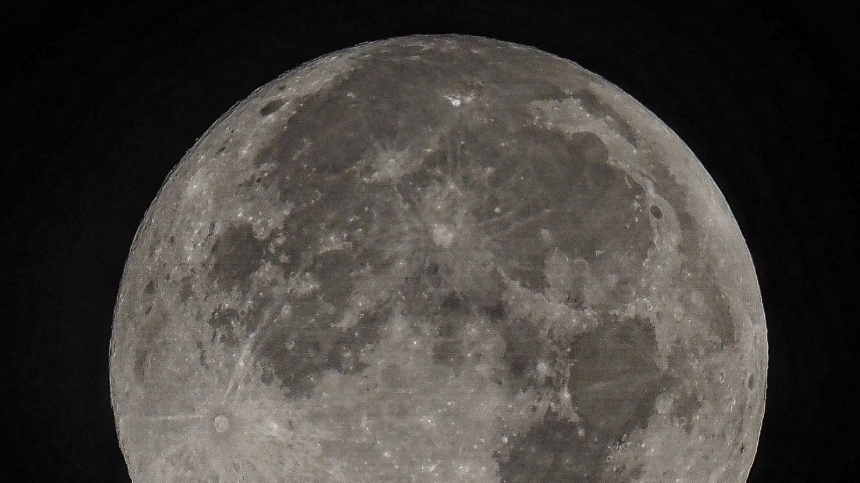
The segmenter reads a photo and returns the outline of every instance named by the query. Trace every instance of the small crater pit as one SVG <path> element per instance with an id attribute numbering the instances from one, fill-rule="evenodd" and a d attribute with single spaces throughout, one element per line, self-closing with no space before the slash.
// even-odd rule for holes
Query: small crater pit
<path id="1" fill-rule="evenodd" d="M 262 107 L 259 112 L 261 116 L 267 116 L 272 114 L 276 112 L 283 106 L 285 102 L 281 99 L 277 99 L 269 102 Z"/>
<path id="2" fill-rule="evenodd" d="M 217 433 L 224 433 L 230 430 L 230 420 L 226 415 L 220 414 L 213 417 L 213 424 L 214 428 Z"/>

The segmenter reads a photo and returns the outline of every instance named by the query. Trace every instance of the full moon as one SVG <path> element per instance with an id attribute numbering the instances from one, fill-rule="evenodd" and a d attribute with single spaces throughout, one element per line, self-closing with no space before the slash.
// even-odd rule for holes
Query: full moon
<path id="1" fill-rule="evenodd" d="M 111 394 L 120 444 L 134 482 L 494 483 L 569 482 L 745 482 L 755 455 L 765 404 L 768 341 L 761 297 L 750 253 L 724 197 L 690 149 L 651 112 L 610 82 L 572 62 L 530 47 L 480 37 L 423 34 L 366 43 L 310 61 L 260 88 L 214 123 L 171 172 L 139 227 L 128 258 L 117 299 L 110 350 Z"/>

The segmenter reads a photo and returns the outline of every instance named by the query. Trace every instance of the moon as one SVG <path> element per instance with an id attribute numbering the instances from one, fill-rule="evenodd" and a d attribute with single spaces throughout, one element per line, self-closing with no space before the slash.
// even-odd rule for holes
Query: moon
<path id="1" fill-rule="evenodd" d="M 366 43 L 313 60 L 259 88 L 213 124 L 171 172 L 145 216 L 134 239 L 119 290 L 110 349 L 111 394 L 120 444 L 134 482 L 660 482 L 744 482 L 753 462 L 764 412 L 767 363 L 766 325 L 758 283 L 749 251 L 724 197 L 690 149 L 651 112 L 610 82 L 570 61 L 527 46 L 474 36 L 422 34 Z"/>

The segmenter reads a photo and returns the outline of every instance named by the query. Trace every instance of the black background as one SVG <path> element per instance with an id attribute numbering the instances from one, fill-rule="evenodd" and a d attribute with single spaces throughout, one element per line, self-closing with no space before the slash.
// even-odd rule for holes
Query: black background
<path id="1" fill-rule="evenodd" d="M 137 225 L 166 175 L 211 123 L 256 88 L 305 61 L 360 42 L 413 33 L 460 33 L 481 35 L 531 45 L 572 60 L 614 82 L 656 113 L 693 149 L 726 196 L 749 245 L 760 280 L 768 321 L 770 352 L 767 411 L 751 482 L 857 481 L 856 399 L 849 395 L 857 384 L 855 275 L 849 264 L 857 258 L 857 81 L 853 17 L 833 4 L 801 2 L 805 9 L 784 6 L 750 6 L 745 1 L 665 3 L 457 1 L 415 3 L 368 1 L 244 5 L 249 2 L 196 6 L 180 1 L 136 7 L 101 4 L 31 2 L 18 13 L 1 13 L 2 161 L 2 283 L 6 301 L 2 311 L 2 376 L 2 435 L 12 443 L 3 453 L 13 461 L 0 469 L 6 481 L 128 482 L 113 424 L 107 377 L 111 316 L 122 270 Z"/>

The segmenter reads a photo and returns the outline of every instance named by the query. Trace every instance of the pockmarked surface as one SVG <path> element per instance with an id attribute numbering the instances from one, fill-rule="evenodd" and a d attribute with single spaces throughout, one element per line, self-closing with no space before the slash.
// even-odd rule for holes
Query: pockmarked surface
<path id="1" fill-rule="evenodd" d="M 743 482 L 752 464 L 763 416 L 767 361 L 766 326 L 755 272 L 741 233 L 722 195 L 695 156 L 656 116 L 609 82 L 573 63 L 529 47 L 469 36 L 412 36 L 365 44 L 314 60 L 260 88 L 215 123 L 171 173 L 143 220 L 130 252 L 117 303 L 111 347 L 111 389 L 120 441 L 134 482 L 546 482 Z"/>

